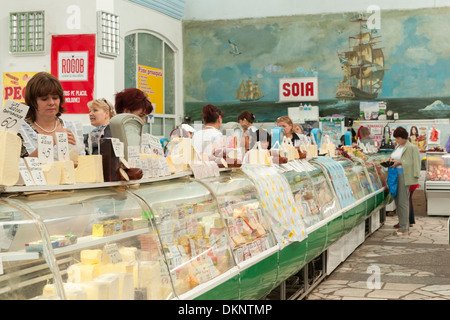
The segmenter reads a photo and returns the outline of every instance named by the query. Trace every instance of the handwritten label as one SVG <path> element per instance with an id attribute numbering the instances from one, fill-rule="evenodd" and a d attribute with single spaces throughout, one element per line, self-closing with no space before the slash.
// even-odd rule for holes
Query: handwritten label
<path id="1" fill-rule="evenodd" d="M 105 249 L 112 264 L 114 264 L 122 262 L 122 258 L 118 248 L 117 244 L 113 243 L 111 244 L 109 244 L 105 245 Z"/>
<path id="2" fill-rule="evenodd" d="M 41 164 L 42 163 L 53 163 L 54 161 L 53 137 L 48 135 L 38 134 L 37 133 L 38 147 L 38 158 Z"/>
<path id="3" fill-rule="evenodd" d="M 68 137 L 66 132 L 56 132 L 57 144 L 57 152 L 58 160 L 61 161 L 70 160 L 69 150 Z"/>
<path id="4" fill-rule="evenodd" d="M 19 161 L 19 169 L 20 175 L 22 179 L 24 184 L 27 186 L 35 185 L 35 183 L 27 166 L 23 158 L 20 158 Z"/>
<path id="5" fill-rule="evenodd" d="M 113 149 L 116 157 L 124 157 L 124 145 L 119 139 L 115 138 L 111 138 L 112 142 Z"/>
<path id="6" fill-rule="evenodd" d="M 26 157 L 25 160 L 32 177 L 36 185 L 46 185 L 47 183 L 41 167 L 39 159 L 34 157 Z"/>
<path id="7" fill-rule="evenodd" d="M 29 107 L 25 105 L 15 101 L 7 100 L 1 113 L 0 114 L 0 130 L 4 131 L 8 131 L 17 134 L 23 122 L 28 111 Z"/>

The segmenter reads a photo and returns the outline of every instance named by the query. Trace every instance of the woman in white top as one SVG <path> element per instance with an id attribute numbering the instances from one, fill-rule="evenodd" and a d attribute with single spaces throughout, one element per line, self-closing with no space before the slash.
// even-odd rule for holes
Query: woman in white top
<path id="1" fill-rule="evenodd" d="M 222 123 L 223 112 L 218 108 L 210 104 L 204 106 L 202 110 L 204 127 L 203 129 L 195 132 L 192 138 L 192 143 L 195 150 L 201 157 L 203 153 L 209 157 L 213 156 L 216 149 L 223 149 L 223 136 L 220 130 Z"/>

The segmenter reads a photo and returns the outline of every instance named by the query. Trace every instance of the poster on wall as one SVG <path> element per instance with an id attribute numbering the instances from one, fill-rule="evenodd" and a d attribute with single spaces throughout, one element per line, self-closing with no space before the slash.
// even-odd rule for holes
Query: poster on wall
<path id="1" fill-rule="evenodd" d="M 380 124 L 369 124 L 365 126 L 368 127 L 370 131 L 370 138 L 375 141 L 377 146 L 380 146 L 383 139 L 383 133 L 384 125 Z"/>
<path id="2" fill-rule="evenodd" d="M 328 135 L 334 144 L 337 146 L 341 144 L 340 139 L 340 138 L 344 133 L 344 121 L 339 121 L 323 120 L 325 121 L 320 121 L 320 128 L 322 131 L 323 135 Z"/>
<path id="3" fill-rule="evenodd" d="M 83 34 L 81 35 L 58 35 L 52 36 L 51 59 L 51 73 L 59 79 L 64 89 L 66 113 L 89 113 L 87 103 L 93 99 L 94 91 L 95 52 L 96 41 L 95 34 Z"/>
<path id="4" fill-rule="evenodd" d="M 428 126 L 426 125 L 417 125 L 419 126 L 412 125 L 411 127 L 410 125 L 408 132 L 410 140 L 412 143 L 417 145 L 419 149 L 419 151 L 425 151 L 427 148 L 427 140 Z"/>
<path id="5" fill-rule="evenodd" d="M 12 100 L 20 103 L 24 103 L 25 99 L 24 94 L 24 90 L 29 79 L 30 79 L 38 72 L 3 72 L 3 96 L 2 107 L 4 106 L 7 100 Z"/>
<path id="6" fill-rule="evenodd" d="M 138 89 L 139 89 L 146 93 L 153 106 L 155 113 L 160 114 L 164 114 L 163 93 L 164 86 L 163 70 L 141 65 L 138 65 L 137 76 L 138 74 Z"/>

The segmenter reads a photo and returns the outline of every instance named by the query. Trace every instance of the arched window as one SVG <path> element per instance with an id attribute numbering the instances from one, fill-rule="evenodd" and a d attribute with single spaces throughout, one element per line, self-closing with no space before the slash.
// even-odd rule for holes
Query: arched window
<path id="1" fill-rule="evenodd" d="M 176 51 L 169 43 L 157 36 L 148 32 L 137 32 L 125 36 L 125 74 L 124 81 L 125 88 L 135 87 L 147 92 L 154 107 L 153 118 L 150 124 L 146 123 L 144 131 L 160 137 L 169 137 L 170 132 L 174 129 L 176 117 L 175 104 L 175 59 Z"/>

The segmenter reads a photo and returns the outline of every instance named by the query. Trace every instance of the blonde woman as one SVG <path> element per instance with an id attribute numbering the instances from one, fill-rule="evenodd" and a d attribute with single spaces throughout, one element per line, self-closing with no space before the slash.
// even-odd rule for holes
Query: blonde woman
<path id="1" fill-rule="evenodd" d="M 289 116 L 283 116 L 278 118 L 276 122 L 278 126 L 283 128 L 285 137 L 290 138 L 295 147 L 295 141 L 300 139 L 298 135 L 294 132 L 294 126 L 293 122 Z"/>
<path id="2" fill-rule="evenodd" d="M 111 118 L 115 115 L 114 106 L 110 102 L 105 99 L 96 99 L 88 103 L 89 113 L 89 117 L 91 124 L 94 128 L 90 133 L 84 136 L 84 141 L 86 149 L 86 154 L 99 154 L 98 145 L 100 138 L 107 137 L 112 137 L 109 125 Z"/>

